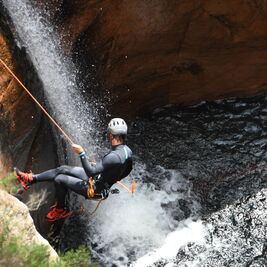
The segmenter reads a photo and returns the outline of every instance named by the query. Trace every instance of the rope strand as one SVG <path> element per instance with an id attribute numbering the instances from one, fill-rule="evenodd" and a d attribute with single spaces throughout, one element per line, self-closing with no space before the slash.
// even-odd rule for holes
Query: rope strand
<path id="1" fill-rule="evenodd" d="M 127 192 L 132 193 L 132 191 L 125 185 L 121 182 L 119 181 L 115 182 L 118 184 L 126 190 Z"/>
<path id="2" fill-rule="evenodd" d="M 97 210 L 99 207 L 101 203 L 104 199 L 100 199 L 102 200 L 99 200 L 94 210 L 90 213 L 86 210 L 83 204 L 81 204 L 80 209 L 83 214 L 89 219 Z"/>
<path id="3" fill-rule="evenodd" d="M 51 121 L 59 130 L 65 137 L 70 143 L 70 144 L 74 144 L 74 142 L 72 140 L 66 133 L 59 125 L 51 116 L 43 107 L 38 101 L 30 92 L 12 71 L 5 63 L 0 57 L 0 61 L 2 64 L 15 79 L 22 87 L 33 100 L 38 106 L 47 116 Z"/>
<path id="4" fill-rule="evenodd" d="M 74 143 L 70 137 L 67 134 L 52 117 L 39 102 L 30 92 L 26 87 L 13 72 L 0 57 L 0 61 L 1 63 L 11 75 L 21 86 L 32 99 L 37 105 L 45 114 L 50 120 L 58 129 L 65 137 L 70 143 L 71 145 L 74 144 Z M 96 211 L 100 205 L 103 200 L 102 198 L 98 203 L 94 210 L 91 213 L 87 212 L 83 205 L 81 205 L 81 210 L 88 218 L 92 216 Z M 118 184 L 124 188 L 130 193 L 131 193 L 131 190 L 129 188 L 119 181 L 117 181 Z"/>

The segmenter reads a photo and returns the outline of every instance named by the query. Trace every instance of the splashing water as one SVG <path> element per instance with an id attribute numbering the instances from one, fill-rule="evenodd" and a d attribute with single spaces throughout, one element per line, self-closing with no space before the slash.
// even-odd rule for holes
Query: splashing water
<path id="1" fill-rule="evenodd" d="M 182 237 L 181 242 L 172 242 L 175 240 L 167 234 L 173 231 L 180 231 L 186 236 L 190 228 L 196 238 L 195 232 L 199 230 L 198 225 L 192 222 L 183 227 L 177 222 L 177 217 L 184 219 L 186 218 L 181 207 L 179 207 L 179 200 L 183 200 L 187 199 L 192 201 L 188 208 L 196 214 L 200 207 L 194 196 L 190 191 L 190 184 L 177 172 L 160 168 L 162 173 L 158 173 L 158 178 L 160 181 L 160 185 L 139 182 L 136 191 L 133 196 L 119 188 L 121 192 L 119 196 L 112 196 L 101 206 L 97 212 L 97 216 L 93 216 L 89 223 L 90 234 L 89 239 L 94 248 L 96 258 L 108 266 L 125 266 L 134 260 L 143 256 L 154 248 L 155 249 L 164 245 L 161 252 L 169 246 L 173 246 L 175 251 L 176 246 L 184 243 L 188 240 Z M 138 173 L 143 172 L 142 176 L 151 174 L 145 171 L 145 166 L 141 164 L 136 164 L 135 173 L 139 169 Z M 185 188 L 184 192 L 178 193 L 176 188 Z M 137 266 L 146 266 L 136 262 Z M 176 237 L 176 232 L 172 233 Z M 140 262 L 144 261 L 140 258 Z M 160 254 L 160 257 L 165 255 Z M 166 176 L 168 173 L 168 180 Z"/>
<path id="2" fill-rule="evenodd" d="M 266 117 L 267 113 L 266 104 L 266 95 L 259 95 L 245 99 L 238 99 L 220 100 L 209 103 L 202 103 L 198 105 L 185 108 L 173 107 L 164 107 L 160 109 L 149 119 L 138 119 L 131 130 L 134 135 L 128 138 L 132 139 L 133 149 L 142 156 L 144 162 L 149 157 L 149 163 L 152 168 L 159 162 L 166 167 L 175 169 L 194 184 L 194 192 L 198 194 L 201 205 L 200 213 L 202 224 L 198 220 L 194 226 L 200 229 L 195 232 L 183 223 L 180 232 L 178 225 L 176 233 L 170 233 L 165 242 L 171 246 L 163 245 L 135 261 L 137 266 L 161 267 L 216 266 L 240 267 L 247 266 L 267 266 L 266 226 L 267 216 L 267 188 Z M 179 221 L 183 219 L 174 215 L 175 220 Z M 142 132 L 142 139 L 137 137 L 139 132 Z M 172 247 L 175 248 L 172 253 L 168 255 Z M 194 234 L 200 234 L 196 239 L 194 239 Z M 188 193 L 192 190 L 187 185 Z M 158 183 L 154 176 L 153 182 Z M 144 181 L 150 179 L 144 177 Z M 189 205 L 189 210 L 193 207 Z"/>
<path id="3" fill-rule="evenodd" d="M 206 228 L 202 225 L 201 221 L 194 222 L 190 219 L 184 221 L 179 225 L 178 229 L 171 233 L 165 238 L 164 243 L 161 247 L 152 252 L 151 252 L 144 256 L 139 259 L 134 263 L 130 266 L 137 267 L 141 267 L 150 266 L 154 263 L 160 260 L 168 261 L 168 267 L 172 266 L 171 261 L 175 259 L 178 250 L 183 246 L 189 243 L 189 242 L 193 242 L 199 244 L 203 244 L 205 240 Z"/>

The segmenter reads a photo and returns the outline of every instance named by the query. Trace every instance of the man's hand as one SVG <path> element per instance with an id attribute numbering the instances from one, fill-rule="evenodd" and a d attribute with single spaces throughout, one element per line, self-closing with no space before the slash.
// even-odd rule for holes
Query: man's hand
<path id="1" fill-rule="evenodd" d="M 102 199 L 106 199 L 109 195 L 109 190 L 105 189 L 104 188 L 101 192 Z"/>
<path id="2" fill-rule="evenodd" d="M 82 146 L 76 144 L 72 144 L 72 148 L 75 153 L 79 154 L 85 151 L 83 149 Z"/>

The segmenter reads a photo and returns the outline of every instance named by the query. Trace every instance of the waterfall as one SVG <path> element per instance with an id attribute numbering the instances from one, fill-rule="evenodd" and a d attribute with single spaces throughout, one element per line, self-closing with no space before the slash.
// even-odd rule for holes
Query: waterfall
<path id="1" fill-rule="evenodd" d="M 71 137 L 74 142 L 82 145 L 90 151 L 93 144 L 91 138 L 93 126 L 92 119 L 95 113 L 82 98 L 76 83 L 76 69 L 70 58 L 62 54 L 61 41 L 49 21 L 45 19 L 41 11 L 31 5 L 31 1 L 23 0 L 19 1 L 13 0 L 4 0 L 3 3 L 8 12 L 16 31 L 16 39 L 18 47 L 25 47 L 28 54 L 43 84 L 44 91 L 47 102 L 50 107 L 52 114 Z"/>

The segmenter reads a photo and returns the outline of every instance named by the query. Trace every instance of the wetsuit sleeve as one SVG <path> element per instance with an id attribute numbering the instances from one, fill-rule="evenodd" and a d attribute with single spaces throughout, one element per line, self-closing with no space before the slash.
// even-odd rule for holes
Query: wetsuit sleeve
<path id="1" fill-rule="evenodd" d="M 83 155 L 80 155 L 81 162 L 85 172 L 87 175 L 89 177 L 97 175 L 103 172 L 104 169 L 103 166 L 102 160 L 97 163 L 96 164 L 96 165 L 91 164 L 87 159 L 85 154 L 81 154 Z"/>
<path id="2" fill-rule="evenodd" d="M 120 160 L 118 156 L 114 153 L 110 153 L 108 154 L 100 161 L 95 165 L 89 163 L 86 157 L 85 153 L 84 153 L 80 155 L 82 165 L 88 177 L 94 176 L 108 171 L 118 164 L 120 164 Z"/>

